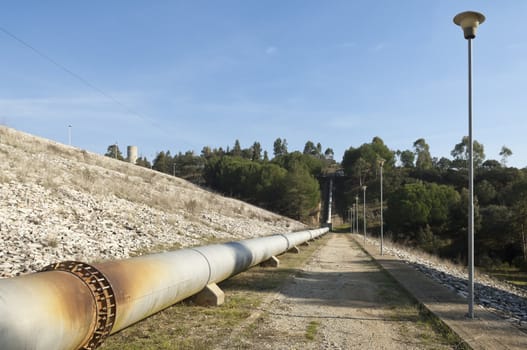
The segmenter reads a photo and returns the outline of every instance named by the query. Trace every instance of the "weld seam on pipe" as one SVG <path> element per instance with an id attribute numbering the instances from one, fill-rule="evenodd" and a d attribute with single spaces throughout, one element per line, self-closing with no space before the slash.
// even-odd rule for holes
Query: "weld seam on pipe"
<path id="1" fill-rule="evenodd" d="M 207 282 L 203 288 L 210 284 L 211 279 L 212 275 L 212 268 L 209 260 L 205 254 L 199 250 L 194 248 L 190 248 L 188 249 L 198 253 L 204 258 L 207 264 L 208 268 L 208 275 Z"/>
<path id="2" fill-rule="evenodd" d="M 289 240 L 287 236 L 283 234 L 278 234 L 278 236 L 282 236 L 287 242 L 287 247 L 286 251 L 288 251 L 291 247 L 290 241 Z"/>

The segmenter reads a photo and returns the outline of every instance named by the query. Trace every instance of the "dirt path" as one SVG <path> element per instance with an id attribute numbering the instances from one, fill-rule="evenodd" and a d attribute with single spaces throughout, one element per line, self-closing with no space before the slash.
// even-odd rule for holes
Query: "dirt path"
<path id="1" fill-rule="evenodd" d="M 236 342 L 229 344 L 230 348 L 279 349 L 444 349 L 452 348 L 445 341 L 426 321 L 406 294 L 346 235 L 332 234 L 326 245 L 317 251 L 306 266 L 277 294 L 261 307 L 261 311 L 241 330 L 236 331 L 230 338 Z"/>

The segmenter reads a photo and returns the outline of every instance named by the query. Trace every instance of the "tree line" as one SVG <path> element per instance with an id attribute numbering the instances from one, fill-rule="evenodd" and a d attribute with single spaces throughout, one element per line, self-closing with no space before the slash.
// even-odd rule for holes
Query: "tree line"
<path id="1" fill-rule="evenodd" d="M 307 142 L 303 152 L 295 151 L 289 153 L 286 139 L 278 138 L 273 143 L 273 156 L 270 160 L 268 152 L 262 149 L 260 142 L 254 142 L 249 148 L 242 148 L 239 140 L 235 140 L 233 147 L 220 148 L 203 147 L 199 156 L 192 151 L 172 155 L 170 151 L 160 151 L 151 163 L 145 158 L 139 158 L 136 164 L 179 177 L 221 193 L 256 205 L 289 217 L 306 222 L 318 223 L 319 208 L 321 200 L 320 185 L 317 179 L 325 169 L 335 163 L 333 159 L 334 151 L 327 147 L 324 152 L 320 143 Z M 109 145 L 106 156 L 123 160 L 117 145 Z"/>
<path id="2" fill-rule="evenodd" d="M 381 160 L 383 164 L 383 176 L 385 232 L 396 241 L 421 248 L 438 255 L 462 262 L 466 260 L 468 201 L 468 138 L 464 137 L 453 147 L 450 158 L 432 156 L 429 146 L 423 138 L 416 140 L 408 150 L 391 150 L 380 137 L 374 137 L 371 142 L 347 149 L 340 163 L 335 162 L 332 148 L 323 149 L 321 144 L 307 141 L 302 151 L 289 151 L 286 139 L 277 138 L 274 143 L 272 158 L 257 141 L 247 148 L 242 148 L 239 141 L 235 141 L 233 147 L 219 148 L 204 147 L 199 155 L 191 151 L 172 155 L 170 151 L 159 152 L 151 163 L 144 157 L 138 159 L 137 164 L 180 177 L 223 194 L 243 200 L 292 218 L 313 223 L 319 221 L 322 193 L 327 190 L 327 179 L 324 175 L 331 174 L 340 169 L 344 176 L 335 177 L 334 212 L 344 218 L 359 196 L 362 205 L 362 186 L 367 187 L 368 230 L 374 233 L 380 231 L 380 182 L 379 176 Z M 475 192 L 475 253 L 477 265 L 489 267 L 505 264 L 527 267 L 527 241 L 525 230 L 527 223 L 527 170 L 507 167 L 507 159 L 513 152 L 503 145 L 500 154 L 501 160 L 486 159 L 483 145 L 474 140 Z M 106 156 L 122 159 L 117 145 L 110 145 Z"/>
<path id="3" fill-rule="evenodd" d="M 434 254 L 464 263 L 467 255 L 468 197 L 468 138 L 464 136 L 451 152 L 451 158 L 431 156 L 430 149 L 424 138 L 414 141 L 412 149 L 392 151 L 376 136 L 371 143 L 366 143 L 357 148 L 352 147 L 346 150 L 341 164 L 347 177 L 341 180 L 341 188 L 336 203 L 342 216 L 355 203 L 357 195 L 362 200 L 362 186 L 367 185 L 368 206 L 375 208 L 370 214 L 371 228 L 375 233 L 380 231 L 379 211 L 380 183 L 379 179 L 380 159 L 384 160 L 383 176 L 385 232 L 395 241 L 424 249 Z M 475 233 L 475 248 L 476 266 L 495 267 L 505 264 L 527 268 L 527 241 L 525 230 L 527 223 L 527 170 L 507 167 L 507 159 L 513 152 L 504 145 L 500 152 L 501 160 L 486 159 L 483 145 L 474 140 L 473 147 L 474 151 Z"/>

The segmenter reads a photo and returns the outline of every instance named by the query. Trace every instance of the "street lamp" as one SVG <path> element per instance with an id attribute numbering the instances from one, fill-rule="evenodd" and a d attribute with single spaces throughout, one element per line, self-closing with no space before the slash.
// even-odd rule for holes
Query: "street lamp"
<path id="1" fill-rule="evenodd" d="M 358 222 L 359 210 L 359 205 L 358 203 L 359 197 L 357 194 L 355 198 L 356 202 L 356 206 L 355 204 L 356 212 L 356 233 L 359 233 L 359 226 Z"/>
<path id="2" fill-rule="evenodd" d="M 380 169 L 380 236 L 381 238 L 380 251 L 381 257 L 383 254 L 383 225 L 384 227 L 383 220 L 383 166 L 386 160 L 382 159 L 379 161 Z"/>
<path id="3" fill-rule="evenodd" d="M 353 203 L 352 208 L 352 221 L 351 223 L 352 227 L 352 232 L 354 233 L 356 232 L 355 228 L 355 224 L 356 218 L 355 220 L 356 214 L 356 210 L 355 203 Z"/>
<path id="4" fill-rule="evenodd" d="M 350 229 L 350 233 L 353 233 L 353 208 L 351 207 L 349 207 L 349 217 Z"/>
<path id="5" fill-rule="evenodd" d="M 469 160 L 468 164 L 469 174 L 469 193 L 468 234 L 468 270 L 469 276 L 468 287 L 469 291 L 468 310 L 468 317 L 474 319 L 474 211 L 473 174 L 473 146 L 472 123 L 472 41 L 475 37 L 478 26 L 485 21 L 485 16 L 480 13 L 471 11 L 458 13 L 453 20 L 455 24 L 460 26 L 463 30 L 465 39 L 468 41 L 468 128 L 469 135 L 468 146 Z"/>
<path id="6" fill-rule="evenodd" d="M 362 186 L 363 192 L 363 219 L 364 237 L 364 243 L 366 243 L 366 192 L 367 186 L 363 185 L 365 186 Z"/>

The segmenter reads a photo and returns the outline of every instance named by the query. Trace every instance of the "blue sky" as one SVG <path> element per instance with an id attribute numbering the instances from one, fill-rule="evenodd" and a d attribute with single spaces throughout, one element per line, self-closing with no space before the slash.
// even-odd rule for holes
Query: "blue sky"
<path id="1" fill-rule="evenodd" d="M 480 27 L 474 43 L 474 138 L 484 144 L 487 159 L 500 159 L 498 152 L 504 144 L 513 151 L 508 165 L 527 167 L 527 94 L 527 41 L 523 35 L 527 1 L 394 0 L 332 1 L 247 0 L 243 1 L 4 1 L 0 7 L 0 26 L 95 87 L 91 88 L 0 30 L 0 124 L 64 143 L 68 143 L 68 125 L 72 125 L 72 142 L 74 146 L 100 153 L 116 141 L 123 151 L 127 145 L 138 145 L 139 153 L 150 159 L 160 150 L 200 152 L 203 146 L 231 146 L 237 138 L 245 148 L 258 140 L 272 155 L 272 144 L 277 137 L 286 138 L 290 149 L 302 150 L 307 139 L 334 149 L 339 162 L 345 149 L 358 146 L 379 135 L 391 149 L 411 149 L 415 139 L 426 138 L 434 157 L 446 156 L 467 132 L 467 44 L 460 29 L 451 20 L 460 11 L 475 10 L 484 13 L 488 19 Z"/>

